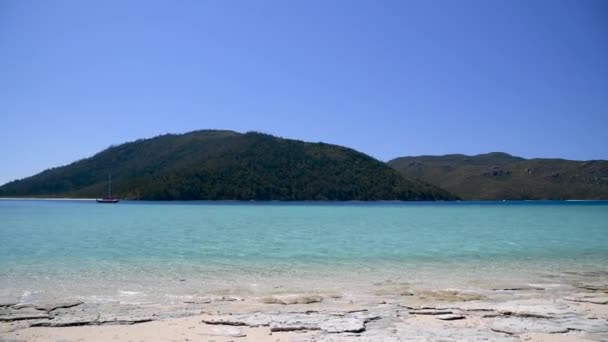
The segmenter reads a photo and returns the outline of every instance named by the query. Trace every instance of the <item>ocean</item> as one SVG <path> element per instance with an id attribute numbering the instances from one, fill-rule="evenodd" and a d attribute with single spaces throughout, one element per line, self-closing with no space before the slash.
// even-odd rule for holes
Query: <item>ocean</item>
<path id="1" fill-rule="evenodd" d="M 241 202 L 151 202 L 125 201 L 114 205 L 83 201 L 0 200 L 0 299 L 18 298 L 22 302 L 52 298 L 79 298 L 89 301 L 152 302 L 172 302 L 191 295 L 218 295 L 253 296 L 279 292 L 315 291 L 336 292 L 345 295 L 370 291 L 377 282 L 403 282 L 415 288 L 490 288 L 500 283 L 537 284 L 551 286 L 582 281 L 584 277 L 606 277 L 608 273 L 608 202 L 595 201 L 575 202 L 534 201 L 530 202 Z"/>

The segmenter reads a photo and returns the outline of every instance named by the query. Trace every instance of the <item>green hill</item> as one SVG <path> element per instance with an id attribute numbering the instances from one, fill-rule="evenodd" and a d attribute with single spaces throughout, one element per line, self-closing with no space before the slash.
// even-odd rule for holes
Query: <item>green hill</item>
<path id="1" fill-rule="evenodd" d="M 526 199 L 608 199 L 608 161 L 595 160 L 591 161 L 576 161 L 560 159 L 526 159 L 503 153 L 490 153 L 473 156 L 460 155 L 401 157 L 387 163 L 407 177 L 417 178 L 441 187 L 464 199 L 496 200 L 503 199 L 521 200 Z"/>
<path id="2" fill-rule="evenodd" d="M 90 198 L 103 196 L 106 192 L 108 172 L 112 173 L 114 194 L 118 197 L 128 199 L 165 200 L 420 200 L 451 199 L 455 197 L 443 190 L 417 180 L 409 180 L 385 164 L 357 151 L 343 147 L 322 143 L 309 143 L 257 133 L 242 134 L 230 131 L 205 130 L 181 134 L 169 134 L 127 143 L 109 148 L 93 156 L 65 166 L 50 169 L 28 178 L 11 182 L 0 187 L 0 197 L 59 197 Z"/>

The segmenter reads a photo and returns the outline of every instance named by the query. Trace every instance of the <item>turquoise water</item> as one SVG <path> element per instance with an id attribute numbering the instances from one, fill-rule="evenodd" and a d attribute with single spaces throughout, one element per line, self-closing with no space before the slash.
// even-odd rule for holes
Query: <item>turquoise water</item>
<path id="1" fill-rule="evenodd" d="M 422 282 L 431 280 L 464 281 L 507 274 L 525 277 L 541 272 L 608 271 L 608 202 L 370 203 L 167 203 L 123 202 L 114 206 L 82 201 L 4 201 L 0 203 L 0 289 L 5 296 L 20 295 L 25 292 L 52 295 L 63 291 L 91 296 L 129 292 L 182 293 L 255 288 L 292 282 L 296 284 L 349 282 L 355 284 L 386 278 L 405 278 Z"/>

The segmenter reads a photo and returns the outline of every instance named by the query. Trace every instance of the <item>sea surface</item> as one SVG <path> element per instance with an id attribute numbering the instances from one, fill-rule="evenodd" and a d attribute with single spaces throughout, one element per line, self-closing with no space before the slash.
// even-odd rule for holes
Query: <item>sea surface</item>
<path id="1" fill-rule="evenodd" d="M 311 202 L 286 203 L 200 202 L 122 202 L 118 204 L 98 204 L 92 201 L 0 200 L 0 300 L 15 298 L 23 302 L 47 298 L 76 297 L 90 301 L 169 302 L 191 295 L 259 295 L 276 292 L 329 291 L 344 294 L 369 291 L 378 282 L 401 282 L 424 288 L 488 288 L 499 282 L 558 286 L 562 283 L 581 281 L 580 277 L 608 275 L 608 202 L 595 201 L 583 202 L 372 202 L 323 203 Z"/>

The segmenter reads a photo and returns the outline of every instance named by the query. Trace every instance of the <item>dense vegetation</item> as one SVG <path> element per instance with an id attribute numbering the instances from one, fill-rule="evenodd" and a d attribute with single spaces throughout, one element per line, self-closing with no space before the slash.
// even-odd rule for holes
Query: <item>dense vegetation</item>
<path id="1" fill-rule="evenodd" d="M 359 152 L 343 147 L 321 143 L 309 143 L 257 133 L 242 134 L 229 131 L 206 130 L 177 135 L 171 134 L 136 141 L 109 148 L 93 156 L 68 165 L 47 170 L 31 177 L 11 182 L 0 187 L 0 197 L 63 197 L 88 198 L 104 196 L 106 192 L 108 172 L 112 173 L 114 193 L 117 197 L 131 199 L 164 200 L 420 200 L 451 199 L 455 197 L 443 190 L 420 181 L 407 179 L 385 164 Z"/>
<path id="2" fill-rule="evenodd" d="M 404 157 L 388 161 L 389 165 L 403 173 L 407 177 L 414 177 L 439 186 L 464 199 L 477 199 L 488 200 L 511 199 L 517 200 L 528 199 L 608 199 L 608 161 L 575 161 L 559 159 L 526 159 L 512 156 L 505 153 L 491 153 L 474 156 L 459 155 Z"/>

